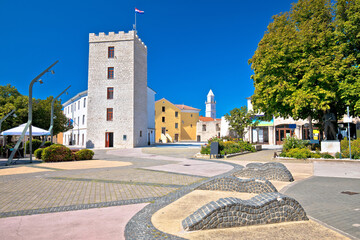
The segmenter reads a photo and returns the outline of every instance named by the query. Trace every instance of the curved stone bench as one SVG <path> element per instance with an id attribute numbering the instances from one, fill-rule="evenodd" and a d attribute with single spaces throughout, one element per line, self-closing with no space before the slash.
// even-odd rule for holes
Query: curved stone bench
<path id="1" fill-rule="evenodd" d="M 239 171 L 233 174 L 233 176 L 237 177 L 258 178 L 262 178 L 270 180 L 274 180 L 290 182 L 294 181 L 293 177 L 291 173 L 286 167 L 286 166 L 281 163 L 273 162 L 269 162 L 271 163 L 250 163 L 246 165 L 246 167 Z"/>
<path id="2" fill-rule="evenodd" d="M 226 191 L 243 192 L 260 194 L 261 193 L 273 192 L 277 192 L 277 190 L 270 181 L 266 180 L 252 179 L 240 179 L 236 177 L 232 176 L 226 176 L 228 177 L 216 178 L 203 184 L 195 189 L 202 190 L 211 190 Z"/>
<path id="3" fill-rule="evenodd" d="M 243 200 L 236 198 L 221 198 L 215 202 L 213 201 L 205 205 L 199 209 L 182 221 L 182 225 L 184 229 L 189 231 L 207 229 L 223 228 L 243 226 L 295 221 L 308 220 L 305 211 L 295 199 L 278 193 L 264 193 L 252 198 L 249 200 Z"/>

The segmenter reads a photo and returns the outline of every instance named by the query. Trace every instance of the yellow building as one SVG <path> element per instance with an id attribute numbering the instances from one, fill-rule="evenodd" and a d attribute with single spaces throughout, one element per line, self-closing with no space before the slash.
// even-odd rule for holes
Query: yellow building
<path id="1" fill-rule="evenodd" d="M 155 102 L 155 122 L 156 142 L 167 142 L 190 141 L 196 141 L 196 125 L 198 121 L 200 109 L 197 109 L 189 106 L 183 105 L 177 105 L 173 104 L 169 101 L 164 98 Z"/>

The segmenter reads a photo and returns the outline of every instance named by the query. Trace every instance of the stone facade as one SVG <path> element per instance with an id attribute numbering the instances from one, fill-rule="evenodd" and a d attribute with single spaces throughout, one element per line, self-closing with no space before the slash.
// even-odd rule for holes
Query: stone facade
<path id="1" fill-rule="evenodd" d="M 210 202 L 199 209 L 182 221 L 183 230 L 193 231 L 198 230 L 224 228 L 243 226 L 265 224 L 293 221 L 309 220 L 308 219 L 305 212 L 301 205 L 294 199 L 279 193 L 266 193 L 255 196 L 249 200 L 244 200 L 236 198 L 220 198 L 219 200 Z"/>
<path id="2" fill-rule="evenodd" d="M 117 33 L 111 32 L 109 34 L 101 33 L 98 35 L 90 32 L 89 39 L 89 61 L 88 84 L 88 117 L 87 147 L 103 148 L 106 144 L 105 137 L 107 133 L 113 133 L 113 147 L 129 148 L 147 145 L 147 48 L 137 35 L 135 31 L 130 31 L 127 33 L 121 32 Z M 114 88 L 113 99 L 107 99 L 107 88 Z M 107 109 L 113 109 L 113 118 L 109 121 L 107 118 Z M 114 57 L 109 57 L 108 53 L 109 47 L 113 47 L 114 51 Z M 109 77 L 109 68 L 113 68 L 113 77 Z"/>
<path id="3" fill-rule="evenodd" d="M 216 136 L 216 137 L 220 137 L 221 127 L 221 119 L 215 119 L 207 117 L 199 117 L 199 121 L 197 122 L 196 129 L 197 141 L 207 141 L 207 140 Z"/>

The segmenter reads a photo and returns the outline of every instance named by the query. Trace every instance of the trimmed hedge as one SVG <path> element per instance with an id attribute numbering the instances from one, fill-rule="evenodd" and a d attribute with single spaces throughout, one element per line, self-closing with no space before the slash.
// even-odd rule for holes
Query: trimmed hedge
<path id="1" fill-rule="evenodd" d="M 34 151 L 34 155 L 37 159 L 41 159 L 42 157 L 42 153 L 44 149 L 45 148 L 39 148 Z"/>
<path id="2" fill-rule="evenodd" d="M 75 152 L 75 156 L 76 160 L 91 160 L 94 154 L 95 153 L 91 150 L 87 149 L 82 149 L 82 150 Z"/>
<path id="3" fill-rule="evenodd" d="M 74 160 L 70 149 L 60 144 L 54 144 L 44 149 L 42 153 L 42 160 L 46 162 L 55 162 L 70 161 Z"/>
<path id="4" fill-rule="evenodd" d="M 219 142 L 219 146 L 220 154 L 222 155 L 236 153 L 247 151 L 255 152 L 256 151 L 255 149 L 250 143 L 241 141 L 236 142 L 232 141 L 227 141 L 225 142 L 221 141 L 217 141 Z M 201 149 L 200 153 L 203 154 L 210 154 L 211 144 L 210 140 L 209 142 L 206 146 L 202 146 Z"/>
<path id="5" fill-rule="evenodd" d="M 34 153 L 34 151 L 38 149 L 42 143 L 43 142 L 37 139 L 33 139 L 32 142 L 32 153 Z M 27 141 L 26 144 L 26 153 L 30 153 L 29 148 L 29 143 L 31 142 Z"/>
<path id="6" fill-rule="evenodd" d="M 54 144 L 50 141 L 46 141 L 44 144 L 45 147 L 49 147 L 50 146 Z"/>

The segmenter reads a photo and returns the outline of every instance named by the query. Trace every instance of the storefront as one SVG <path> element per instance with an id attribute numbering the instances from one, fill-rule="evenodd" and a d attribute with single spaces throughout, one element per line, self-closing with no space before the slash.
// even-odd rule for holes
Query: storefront
<path id="1" fill-rule="evenodd" d="M 284 140 L 289 137 L 291 137 L 295 135 L 295 132 L 296 124 L 284 124 L 276 126 L 276 145 L 280 145 L 283 144 Z"/>
<path id="2" fill-rule="evenodd" d="M 252 143 L 265 144 L 269 144 L 269 127 L 273 127 L 273 120 L 269 121 L 259 121 L 256 127 L 252 127 L 251 131 L 251 135 Z M 254 122 L 256 121 L 255 119 Z"/>

